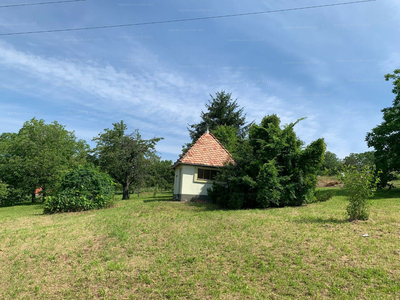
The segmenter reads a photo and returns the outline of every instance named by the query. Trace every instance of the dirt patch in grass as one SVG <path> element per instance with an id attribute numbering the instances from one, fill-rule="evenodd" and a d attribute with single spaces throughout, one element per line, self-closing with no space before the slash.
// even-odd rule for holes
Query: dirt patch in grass
<path id="1" fill-rule="evenodd" d="M 326 187 L 343 187 L 343 184 L 339 181 L 338 181 L 337 177 L 333 176 L 319 176 L 318 178 L 317 187 L 321 188 Z"/>

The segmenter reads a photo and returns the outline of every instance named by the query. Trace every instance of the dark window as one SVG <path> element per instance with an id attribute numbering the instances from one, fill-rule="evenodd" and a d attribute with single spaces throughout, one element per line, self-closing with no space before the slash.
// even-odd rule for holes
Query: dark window
<path id="1" fill-rule="evenodd" d="M 218 172 L 217 170 L 213 170 L 207 169 L 198 168 L 198 174 L 197 178 L 203 180 L 215 180 L 215 178 Z"/>

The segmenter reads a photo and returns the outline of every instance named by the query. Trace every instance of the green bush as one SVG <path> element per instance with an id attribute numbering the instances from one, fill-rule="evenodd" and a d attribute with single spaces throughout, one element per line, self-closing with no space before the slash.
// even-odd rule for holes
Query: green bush
<path id="1" fill-rule="evenodd" d="M 369 204 L 367 200 L 373 195 L 379 182 L 379 178 L 375 177 L 375 170 L 368 166 L 364 166 L 359 170 L 352 166 L 346 166 L 344 169 L 344 176 L 341 178 L 344 183 L 344 188 L 349 191 L 349 198 L 348 196 L 349 204 L 347 207 L 347 213 L 351 221 L 352 220 L 367 220 L 369 217 L 369 213 L 368 208 Z"/>
<path id="2" fill-rule="evenodd" d="M 207 189 L 208 193 L 208 195 L 212 201 L 214 203 L 219 205 L 223 207 L 226 207 L 232 209 L 237 209 L 237 207 L 235 207 L 235 204 L 232 208 L 228 203 L 229 203 L 229 193 L 227 187 L 223 185 L 214 183 L 212 188 Z"/>
<path id="3" fill-rule="evenodd" d="M 314 192 L 314 196 L 312 200 L 311 198 L 307 203 L 313 203 L 324 202 L 329 200 L 335 195 L 331 192 L 333 191 L 324 191 L 318 190 Z"/>
<path id="4" fill-rule="evenodd" d="M 45 204 L 44 212 L 49 214 L 53 213 L 64 212 L 85 211 L 83 210 L 97 209 L 111 206 L 113 204 L 114 190 L 114 185 L 110 176 L 91 166 L 86 166 L 84 167 L 78 167 L 66 174 L 62 179 L 59 191 L 56 196 L 48 197 Z"/>
<path id="5" fill-rule="evenodd" d="M 317 173 L 321 165 L 326 146 L 323 139 L 319 139 L 304 148 L 304 144 L 296 135 L 293 128 L 297 122 L 281 127 L 280 120 L 276 115 L 264 117 L 260 125 L 252 125 L 247 139 L 243 140 L 236 146 L 234 158 L 235 164 L 222 168 L 216 180 L 226 183 L 223 187 L 218 187 L 218 183 L 214 183 L 213 190 L 209 195 L 212 201 L 223 207 L 230 209 L 299 206 L 307 202 L 314 197 L 313 193 L 317 183 Z"/>

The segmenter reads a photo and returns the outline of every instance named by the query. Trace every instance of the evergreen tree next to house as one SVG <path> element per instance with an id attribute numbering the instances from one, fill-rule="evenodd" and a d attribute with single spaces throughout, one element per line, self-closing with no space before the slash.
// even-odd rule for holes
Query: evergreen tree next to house
<path id="1" fill-rule="evenodd" d="M 227 166 L 218 180 L 225 183 L 214 183 L 213 188 L 208 191 L 212 201 L 224 207 L 232 209 L 278 206 L 298 206 L 313 200 L 317 179 L 317 173 L 320 169 L 326 146 L 323 139 L 319 139 L 304 148 L 301 140 L 297 138 L 293 128 L 297 122 L 281 128 L 279 119 L 275 114 L 264 118 L 260 125 L 252 125 L 249 132 L 249 138 L 238 144 L 234 157 L 236 165 Z"/>
<path id="2" fill-rule="evenodd" d="M 193 144 L 200 136 L 206 132 L 207 128 L 212 132 L 220 126 L 228 126 L 233 128 L 237 136 L 241 138 L 245 137 L 251 124 L 246 124 L 246 116 L 243 112 L 244 108 L 240 108 L 236 100 L 233 100 L 231 94 L 224 91 L 216 92 L 215 97 L 210 95 L 211 99 L 206 105 L 206 112 L 201 111 L 201 122 L 189 125 L 188 129 Z M 186 145 L 188 149 L 191 144 L 190 144 Z"/>

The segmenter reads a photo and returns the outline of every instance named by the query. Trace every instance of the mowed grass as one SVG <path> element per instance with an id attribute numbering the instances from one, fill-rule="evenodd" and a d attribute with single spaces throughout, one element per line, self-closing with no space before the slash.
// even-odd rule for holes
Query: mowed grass
<path id="1" fill-rule="evenodd" d="M 0 208 L 0 299 L 267 299 L 335 298 L 346 299 L 400 299 L 400 188 L 378 193 L 372 201 L 370 221 L 364 222 L 347 222 L 345 214 L 346 203 L 344 190 L 332 188 L 338 195 L 326 202 L 299 207 L 259 210 L 226 211 L 209 204 L 195 204 L 170 201 L 172 195 L 134 197 L 127 201 L 118 201 L 114 208 L 89 212 L 42 215 L 43 205 L 30 205 Z M 361 237 L 368 232 L 371 237 Z"/>

